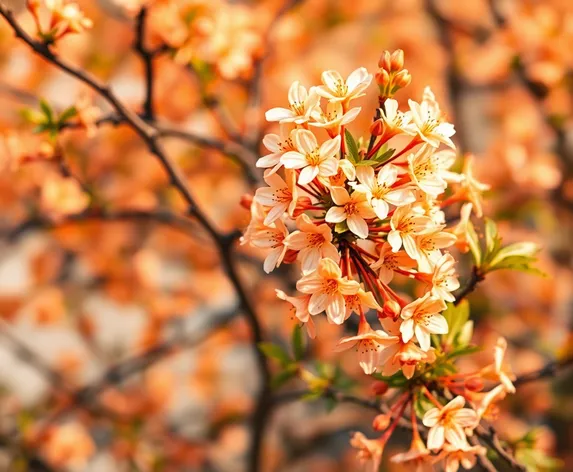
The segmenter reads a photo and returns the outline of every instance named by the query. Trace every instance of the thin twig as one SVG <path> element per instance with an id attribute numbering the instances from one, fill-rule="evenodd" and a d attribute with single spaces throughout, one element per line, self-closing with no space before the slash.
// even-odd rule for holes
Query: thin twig
<path id="1" fill-rule="evenodd" d="M 475 431 L 476 435 L 486 444 L 497 453 L 498 456 L 510 467 L 515 470 L 526 472 L 527 468 L 517 461 L 514 456 L 504 448 L 494 428 L 490 426 L 479 425 Z"/>
<path id="2" fill-rule="evenodd" d="M 154 56 L 153 52 L 147 49 L 145 45 L 146 25 L 147 15 L 148 11 L 146 7 L 142 7 L 136 18 L 135 25 L 135 38 L 133 47 L 140 57 L 144 67 L 145 75 L 145 97 L 143 105 L 143 117 L 145 120 L 152 121 L 155 119 L 154 101 L 154 66 L 153 62 Z"/>
<path id="3" fill-rule="evenodd" d="M 455 294 L 455 298 L 454 305 L 456 306 L 460 303 L 470 294 L 475 290 L 480 282 L 484 280 L 484 275 L 482 274 L 477 266 L 473 266 L 470 278 L 465 286 Z"/>

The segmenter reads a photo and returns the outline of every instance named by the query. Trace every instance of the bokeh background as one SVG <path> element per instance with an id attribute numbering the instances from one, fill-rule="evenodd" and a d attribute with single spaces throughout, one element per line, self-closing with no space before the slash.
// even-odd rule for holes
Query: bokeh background
<path id="1" fill-rule="evenodd" d="M 226 273 L 221 254 L 208 235 L 190 219 L 181 224 L 136 216 L 167 211 L 183 215 L 186 207 L 141 139 L 126 127 L 105 123 L 89 136 L 84 129 L 63 130 L 57 140 L 66 170 L 82 179 L 93 208 L 123 217 L 70 218 L 65 195 L 50 199 L 43 188 L 63 171 L 49 161 L 13 167 L 14 156 L 21 160 L 45 146 L 46 135 L 34 134 L 27 110 L 39 110 L 39 98 L 59 112 L 88 97 L 107 117 L 111 109 L 84 86 L 28 51 L 3 20 L 0 24 L 0 431 L 0 470 L 125 471 L 246 471 L 252 413 L 262 386 L 251 327 Z M 157 122 L 238 147 L 244 166 L 215 148 L 175 136 L 165 140 L 166 151 L 182 170 L 199 205 L 221 231 L 242 230 L 250 218 L 240 201 L 262 174 L 253 164 L 262 151 L 259 140 L 269 127 L 263 117 L 265 109 L 286 104 L 286 90 L 295 79 L 307 85 L 318 84 L 322 70 L 338 69 L 344 76 L 361 65 L 375 73 L 381 52 L 402 48 L 413 83 L 395 97 L 404 105 L 430 85 L 457 130 L 455 140 L 461 152 L 475 154 L 478 179 L 492 186 L 483 212 L 498 222 L 505 242 L 532 240 L 543 246 L 539 264 L 547 278 L 512 272 L 491 274 L 471 296 L 476 343 L 490 348 L 500 334 L 510 342 L 508 358 L 517 373 L 528 372 L 572 351 L 573 272 L 573 3 L 567 0 L 453 1 L 384 0 L 216 1 L 157 0 L 148 2 L 146 45 L 159 50 L 154 67 L 154 110 Z M 348 447 L 350 431 L 369 431 L 373 413 L 352 405 L 341 405 L 330 411 L 324 401 L 296 401 L 284 393 L 300 390 L 295 380 L 273 394 L 276 400 L 266 418 L 262 471 L 329 472 L 356 470 L 355 452 Z M 94 24 L 93 29 L 58 42 L 57 53 L 105 81 L 130 108 L 141 112 L 145 88 L 143 64 L 133 47 L 138 0 L 82 0 L 78 2 Z M 496 426 L 502 436 L 517 439 L 536 426 L 540 448 L 562 460 L 563 470 L 573 470 L 573 377 L 567 371 L 557 378 L 526 385 L 503 403 Z M 267 341 L 286 343 L 295 322 L 273 290 L 278 287 L 290 293 L 294 279 L 288 268 L 264 275 L 260 252 L 233 244 L 234 260 Z M 318 322 L 318 337 L 309 347 L 308 358 L 341 365 L 359 393 L 368 394 L 370 384 L 353 360 L 332 351 L 342 328 Z M 191 21 L 199 42 L 180 47 L 189 28 L 174 20 L 173 9 L 193 4 L 200 20 Z M 33 33 L 33 22 L 20 0 L 9 0 L 21 25 Z M 370 113 L 365 113 L 350 129 L 366 135 Z M 358 105 L 375 110 L 376 86 Z M 30 438 L 41 431 L 43 440 L 29 448 Z M 388 463 L 383 470 L 402 470 Z"/>

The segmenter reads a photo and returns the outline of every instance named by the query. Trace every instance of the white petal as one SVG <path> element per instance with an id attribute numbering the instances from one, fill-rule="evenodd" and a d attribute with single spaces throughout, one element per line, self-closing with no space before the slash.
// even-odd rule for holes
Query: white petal
<path id="1" fill-rule="evenodd" d="M 273 108 L 269 110 L 265 113 L 265 117 L 267 121 L 271 122 L 280 121 L 287 119 L 293 119 L 296 115 L 292 110 L 284 108 L 276 107 L 278 108 Z"/>

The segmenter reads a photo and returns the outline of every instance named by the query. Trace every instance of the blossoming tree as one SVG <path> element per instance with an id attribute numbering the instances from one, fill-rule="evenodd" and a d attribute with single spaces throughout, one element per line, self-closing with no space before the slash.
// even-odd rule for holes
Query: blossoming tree
<path id="1" fill-rule="evenodd" d="M 350 403 L 365 408 L 370 425 L 355 429 L 345 440 L 366 471 L 378 472 L 383 462 L 400 470 L 546 470 L 558 464 L 537 448 L 533 431 L 513 440 L 497 433 L 500 403 L 525 383 L 552 375 L 573 362 L 570 355 L 519 376 L 513 374 L 504 336 L 485 346 L 474 335 L 477 318 L 468 298 L 481 282 L 502 272 L 544 276 L 536 265 L 540 246 L 533 242 L 504 243 L 497 225 L 484 208 L 492 185 L 476 171 L 477 161 L 427 83 L 418 97 L 407 99 L 414 78 L 404 64 L 412 59 L 400 49 L 382 52 L 377 64 L 354 64 L 354 70 L 342 75 L 332 63 L 312 85 L 293 68 L 286 98 L 264 111 L 261 91 L 273 33 L 303 1 L 247 3 L 191 0 L 144 0 L 101 2 L 134 33 L 125 51 L 138 57 L 144 77 L 143 98 L 135 103 L 103 79 L 112 67 L 92 48 L 97 75 L 66 56 L 67 46 L 99 26 L 89 3 L 60 0 L 29 0 L 21 5 L 0 1 L 0 13 L 13 37 L 11 45 L 62 72 L 59 81 L 81 84 L 81 93 L 63 108 L 16 87 L 10 92 L 33 103 L 19 111 L 22 129 L 1 134 L 0 161 L 7 208 L 1 232 L 9 245 L 31 230 L 48 231 L 53 239 L 34 267 L 38 284 L 51 286 L 27 305 L 39 325 L 60 323 L 67 312 L 89 352 L 100 361 L 111 358 L 96 337 L 98 318 L 86 315 L 85 292 L 103 289 L 112 300 L 143 306 L 149 315 L 135 354 L 107 367 L 98 380 L 78 385 L 48 363 L 14 331 L 16 317 L 1 314 L 3 339 L 50 382 L 52 391 L 44 418 L 16 414 L 0 441 L 11 449 L 10 470 L 82 470 L 97 450 L 97 427 L 114 430 L 112 452 L 136 470 L 212 470 L 215 463 L 225 470 L 274 471 L 265 459 L 272 413 L 279 405 L 298 400 L 335 407 Z M 220 390 L 231 394 L 226 417 L 215 406 L 203 439 L 193 440 L 161 421 L 174 389 L 172 373 L 153 368 L 158 362 L 202 342 L 218 329 L 250 346 L 259 389 L 243 406 L 229 383 Z M 236 460 L 232 454 L 242 433 L 217 443 L 214 438 L 244 417 L 249 440 Z M 429 1 L 425 11 L 441 29 L 443 46 L 448 48 L 450 21 Z M 195 80 L 194 110 L 189 111 L 178 95 L 188 74 Z M 210 401 L 219 394 L 212 379 L 192 387 Z M 269 325 L 286 323 L 289 341 L 268 334 Z M 161 68 L 176 70 L 177 79 L 158 84 Z M 454 96 L 462 78 L 450 69 L 451 92 Z M 195 162 L 178 144 L 202 150 Z M 525 69 L 518 64 L 526 86 L 539 96 Z M 126 379 L 143 371 L 142 386 L 131 386 Z M 561 140 L 562 125 L 550 117 L 546 120 Z M 493 17 L 501 28 L 505 18 L 493 7 Z M 232 291 L 233 306 L 219 306 Z M 117 135 L 103 135 L 106 127 L 118 128 Z M 66 359 L 67 371 L 75 369 L 75 359 Z M 224 280 L 206 284 L 218 271 Z M 209 375 L 211 365 L 194 358 Z M 326 360 L 315 353 L 327 346 Z M 72 292 L 72 282 L 87 285 Z M 218 344 L 210 357 L 221 357 Z"/>

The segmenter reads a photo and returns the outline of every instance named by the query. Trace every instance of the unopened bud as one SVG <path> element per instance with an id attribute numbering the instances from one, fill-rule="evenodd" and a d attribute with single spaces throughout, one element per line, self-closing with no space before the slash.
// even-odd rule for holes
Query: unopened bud
<path id="1" fill-rule="evenodd" d="M 383 120 L 379 119 L 378 119 L 374 121 L 370 127 L 370 133 L 375 136 L 380 136 L 384 134 L 384 129 L 385 129 Z"/>
<path id="2" fill-rule="evenodd" d="M 248 210 L 250 210 L 253 202 L 253 195 L 251 194 L 245 194 L 241 196 L 240 201 L 240 205 L 244 208 Z"/>
<path id="3" fill-rule="evenodd" d="M 390 62 L 391 56 L 389 51 L 384 51 L 380 57 L 378 64 L 379 68 L 388 71 L 390 71 Z"/>
<path id="4" fill-rule="evenodd" d="M 404 69 L 399 72 L 394 76 L 393 81 L 393 85 L 396 87 L 403 88 L 407 86 L 411 83 L 411 76 L 407 69 Z"/>
<path id="5" fill-rule="evenodd" d="M 399 304 L 394 300 L 388 300 L 384 303 L 383 308 L 383 317 L 396 319 L 399 315 L 401 311 L 401 308 Z"/>
<path id="6" fill-rule="evenodd" d="M 391 416 L 389 415 L 383 414 L 379 414 L 374 418 L 372 426 L 375 431 L 382 431 L 386 429 L 389 425 L 391 420 Z"/>
<path id="7" fill-rule="evenodd" d="M 372 384 L 371 389 L 374 395 L 379 396 L 383 395 L 388 391 L 389 387 L 387 383 L 383 381 L 376 381 Z"/>
<path id="8" fill-rule="evenodd" d="M 467 379 L 466 379 L 464 383 L 466 389 L 471 391 L 473 392 L 477 392 L 481 391 L 484 387 L 483 381 L 478 377 L 472 377 Z"/>
<path id="9" fill-rule="evenodd" d="M 398 72 L 402 70 L 404 66 L 404 54 L 403 50 L 399 49 L 398 49 L 391 54 L 390 59 L 390 71 L 394 72 Z"/>
<path id="10" fill-rule="evenodd" d="M 384 69 L 381 69 L 376 73 L 375 78 L 376 82 L 381 89 L 387 87 L 391 80 L 389 73 Z"/>

